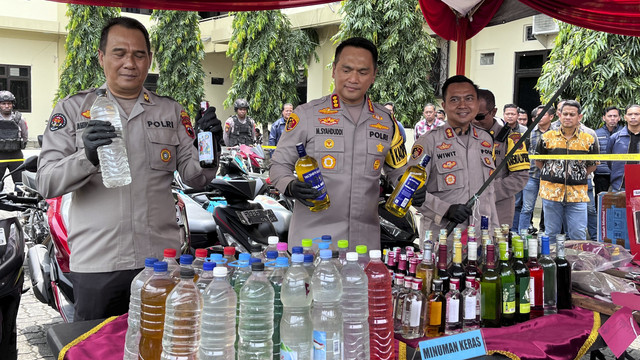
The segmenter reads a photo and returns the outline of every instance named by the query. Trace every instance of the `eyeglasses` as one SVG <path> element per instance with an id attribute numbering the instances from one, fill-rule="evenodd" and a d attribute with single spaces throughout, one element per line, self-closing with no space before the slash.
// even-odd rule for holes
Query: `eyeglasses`
<path id="1" fill-rule="evenodd" d="M 475 116 L 475 120 L 484 120 L 486 116 L 491 112 L 489 111 L 484 114 L 478 114 Z"/>

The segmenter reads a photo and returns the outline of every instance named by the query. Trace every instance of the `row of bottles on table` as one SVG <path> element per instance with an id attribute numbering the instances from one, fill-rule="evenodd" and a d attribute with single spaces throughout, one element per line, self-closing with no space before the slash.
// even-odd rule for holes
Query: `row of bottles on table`
<path id="1" fill-rule="evenodd" d="M 509 244 L 501 233 L 496 242 L 485 239 L 481 245 L 475 240 L 473 227 L 469 227 L 467 235 L 467 258 L 463 260 L 463 246 L 459 234 L 454 233 L 453 254 L 449 264 L 445 231 L 441 232 L 436 243 L 431 243 L 431 232 L 427 232 L 423 246 L 423 255 L 415 269 L 412 265 L 421 256 L 411 248 L 404 249 L 396 248 L 387 250 L 387 266 L 396 280 L 393 290 L 394 330 L 409 339 L 424 336 L 436 336 L 474 329 L 479 326 L 488 327 L 507 326 L 541 316 L 557 313 L 557 309 L 571 309 L 571 268 L 564 255 L 564 235 L 558 235 L 555 260 L 551 257 L 548 237 L 541 235 L 540 257 L 538 254 L 538 239 L 522 239 L 516 235 L 512 235 L 513 253 L 509 251 Z M 483 263 L 478 261 L 479 254 L 483 255 Z M 528 251 L 523 247 L 527 240 Z M 404 263 L 409 263 L 409 270 Z"/>

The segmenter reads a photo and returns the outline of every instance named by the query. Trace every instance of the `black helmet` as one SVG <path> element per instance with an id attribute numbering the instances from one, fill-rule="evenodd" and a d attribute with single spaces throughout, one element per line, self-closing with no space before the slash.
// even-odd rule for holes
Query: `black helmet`
<path id="1" fill-rule="evenodd" d="M 16 99 L 14 95 L 9 91 L 5 90 L 1 91 L 0 92 L 0 102 L 4 102 L 11 101 L 15 107 L 15 103 Z"/>
<path id="2" fill-rule="evenodd" d="M 234 102 L 234 110 L 236 113 L 238 109 L 247 109 L 249 108 L 249 104 L 247 100 L 242 98 L 238 99 Z"/>

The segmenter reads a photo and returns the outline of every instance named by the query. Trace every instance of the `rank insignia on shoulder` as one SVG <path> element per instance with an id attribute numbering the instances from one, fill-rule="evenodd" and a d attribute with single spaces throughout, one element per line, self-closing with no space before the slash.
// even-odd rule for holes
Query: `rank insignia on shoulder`
<path id="1" fill-rule="evenodd" d="M 421 156 L 424 150 L 422 146 L 420 145 L 414 145 L 411 151 L 412 151 L 412 153 L 411 158 L 414 160 Z"/>
<path id="2" fill-rule="evenodd" d="M 192 139 L 195 138 L 195 133 L 193 127 L 191 123 L 191 120 L 189 116 L 185 110 L 182 110 L 180 114 L 181 120 L 182 123 L 188 136 L 192 138 Z"/>
<path id="3" fill-rule="evenodd" d="M 87 110 L 81 113 L 82 116 L 88 119 L 91 119 L 90 110 L 91 109 Z"/>
<path id="4" fill-rule="evenodd" d="M 145 101 L 145 102 L 150 103 L 150 99 L 148 93 L 145 92 L 143 96 L 143 97 Z"/>
<path id="5" fill-rule="evenodd" d="M 52 131 L 56 131 L 63 128 L 67 125 L 67 120 L 64 114 L 60 113 L 55 113 L 57 114 L 53 114 L 49 122 L 49 130 Z"/>
<path id="6" fill-rule="evenodd" d="M 374 108 L 372 103 L 370 99 L 368 98 L 367 97 L 368 108 L 371 113 L 374 113 Z"/>
<path id="7" fill-rule="evenodd" d="M 339 97 L 337 94 L 333 94 L 331 97 L 331 104 L 333 109 L 341 108 L 340 107 Z"/>
<path id="8" fill-rule="evenodd" d="M 286 123 L 285 130 L 287 132 L 289 132 L 293 130 L 298 124 L 300 120 L 296 113 L 292 113 Z"/>
<path id="9" fill-rule="evenodd" d="M 442 144 L 435 146 L 439 149 L 442 150 L 446 150 L 450 148 L 451 148 L 452 144 L 448 144 L 444 142 Z"/>
<path id="10" fill-rule="evenodd" d="M 477 138 L 478 136 L 476 129 L 477 128 L 472 128 L 473 132 L 473 136 Z"/>
<path id="11" fill-rule="evenodd" d="M 338 111 L 336 110 L 331 110 L 330 108 L 326 107 L 321 109 L 317 111 L 322 114 L 329 115 L 338 113 Z"/>
<path id="12" fill-rule="evenodd" d="M 445 131 L 445 134 L 447 138 L 452 138 L 454 137 L 454 133 L 452 129 L 451 128 L 447 128 Z"/>
<path id="13" fill-rule="evenodd" d="M 167 149 L 162 149 L 160 153 L 161 160 L 164 162 L 169 162 L 171 158 L 171 152 Z"/>
<path id="14" fill-rule="evenodd" d="M 387 126 L 383 125 L 379 122 L 378 122 L 375 124 L 368 125 L 371 127 L 382 130 L 387 130 L 390 128 Z"/>

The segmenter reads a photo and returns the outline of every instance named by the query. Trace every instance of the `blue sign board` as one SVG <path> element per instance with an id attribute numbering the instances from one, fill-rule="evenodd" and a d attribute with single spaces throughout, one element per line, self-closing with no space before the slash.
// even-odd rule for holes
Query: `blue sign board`
<path id="1" fill-rule="evenodd" d="M 476 357 L 486 355 L 486 347 L 480 330 L 469 331 L 453 335 L 440 337 L 419 342 L 419 348 L 422 360 L 462 360 Z"/>

